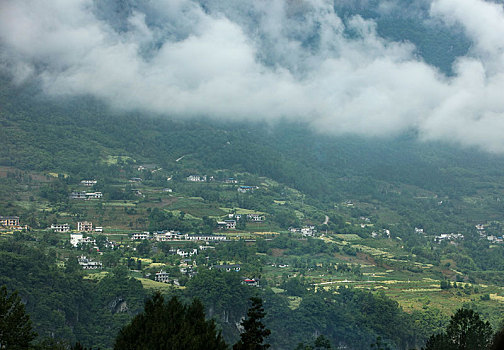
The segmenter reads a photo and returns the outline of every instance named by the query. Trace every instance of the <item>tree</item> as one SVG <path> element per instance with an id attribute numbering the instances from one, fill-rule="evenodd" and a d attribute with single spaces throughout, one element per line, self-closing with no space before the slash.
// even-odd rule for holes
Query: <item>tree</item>
<path id="1" fill-rule="evenodd" d="M 25 312 L 25 307 L 16 291 L 9 295 L 6 287 L 2 286 L 0 289 L 0 349 L 25 349 L 30 348 L 30 343 L 36 338 L 36 333 L 32 331 L 32 326 L 30 318 Z"/>
<path id="2" fill-rule="evenodd" d="M 244 330 L 240 337 L 241 339 L 233 346 L 233 350 L 258 350 L 270 348 L 270 344 L 263 344 L 265 338 L 269 336 L 271 332 L 262 322 L 262 318 L 266 315 L 263 308 L 262 299 L 257 297 L 251 297 L 252 306 L 248 309 L 247 318 L 240 323 L 243 326 Z"/>
<path id="3" fill-rule="evenodd" d="M 451 349 L 464 350 L 486 349 L 491 344 L 493 332 L 490 324 L 481 320 L 478 313 L 470 309 L 461 308 L 452 317 L 445 333 L 437 334 L 430 337 L 426 344 L 425 350 L 447 350 Z"/>
<path id="4" fill-rule="evenodd" d="M 144 350 L 159 349 L 173 350 L 177 349 L 200 350 L 226 350 L 227 346 L 222 337 L 220 332 L 217 332 L 214 320 L 205 321 L 203 304 L 196 298 L 190 305 L 184 305 L 174 296 L 166 304 L 162 295 L 158 292 L 146 301 L 144 311 L 132 319 L 130 324 L 121 329 L 115 341 L 114 349 L 140 349 Z"/>
<path id="5" fill-rule="evenodd" d="M 378 336 L 375 343 L 371 344 L 371 349 L 380 350 L 390 350 L 390 347 L 384 342 L 383 342 L 381 337 L 379 336 Z"/>

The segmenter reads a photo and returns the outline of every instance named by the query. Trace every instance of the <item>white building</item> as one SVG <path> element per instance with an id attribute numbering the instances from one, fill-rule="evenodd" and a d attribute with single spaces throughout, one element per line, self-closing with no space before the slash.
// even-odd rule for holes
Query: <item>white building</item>
<path id="1" fill-rule="evenodd" d="M 89 232 L 93 231 L 93 226 L 92 222 L 82 221 L 84 222 L 77 222 L 77 231 L 80 232 Z"/>
<path id="2" fill-rule="evenodd" d="M 302 228 L 292 228 L 294 227 L 289 228 L 289 231 L 293 233 L 300 233 L 304 236 L 313 236 L 316 232 L 315 226 L 313 226 L 309 225 L 311 226 L 306 226 Z"/>
<path id="3" fill-rule="evenodd" d="M 464 239 L 464 235 L 462 234 L 456 233 L 458 234 L 452 233 L 448 234 L 442 234 L 434 237 L 435 242 L 440 243 L 443 241 L 451 241 Z"/>
<path id="4" fill-rule="evenodd" d="M 198 253 L 197 249 L 188 250 L 178 249 L 176 250 L 176 254 L 184 258 L 195 255 Z"/>
<path id="5" fill-rule="evenodd" d="M 82 242 L 83 238 L 83 235 L 81 234 L 70 234 L 70 243 L 73 247 L 77 247 L 78 244 Z"/>
<path id="6" fill-rule="evenodd" d="M 70 228 L 69 224 L 65 223 L 66 224 L 53 224 L 51 225 L 51 229 L 55 232 L 69 232 Z"/>
<path id="7" fill-rule="evenodd" d="M 82 266 L 83 269 L 101 269 L 102 267 L 102 263 L 97 261 L 94 261 L 90 259 L 85 256 L 81 256 L 78 260 L 79 265 Z"/>
<path id="8" fill-rule="evenodd" d="M 220 228 L 231 229 L 235 229 L 236 227 L 236 221 L 234 220 L 226 220 L 222 221 L 218 221 L 217 223 L 219 227 Z"/>
<path id="9" fill-rule="evenodd" d="M 155 280 L 156 281 L 165 283 L 169 283 L 170 281 L 169 275 L 168 273 L 161 270 L 160 272 L 156 273 Z"/>
<path id="10" fill-rule="evenodd" d="M 248 221 L 253 222 L 261 222 L 265 221 L 265 216 L 261 214 L 253 213 L 249 214 L 246 214 L 246 217 Z M 228 214 L 229 218 L 235 218 L 236 220 L 240 220 L 243 216 L 243 214 Z"/>
<path id="11" fill-rule="evenodd" d="M 97 181 L 95 180 L 81 180 L 81 182 L 80 182 L 82 185 L 90 187 L 95 185 L 96 183 L 97 185 Z"/>
<path id="12" fill-rule="evenodd" d="M 233 271 L 238 272 L 241 270 L 241 265 L 237 264 L 232 264 L 228 265 L 214 265 L 209 268 L 210 269 L 215 269 L 223 271 L 229 272 Z"/>
<path id="13" fill-rule="evenodd" d="M 222 241 L 226 240 L 226 236 L 208 235 L 188 235 L 187 238 L 188 240 L 193 241 Z"/>
<path id="14" fill-rule="evenodd" d="M 306 226 L 302 228 L 301 229 L 300 231 L 303 236 L 312 236 L 316 233 L 315 226 Z"/>
<path id="15" fill-rule="evenodd" d="M 90 200 L 91 199 L 101 199 L 103 196 L 102 192 L 86 192 L 86 199 Z"/>
<path id="16" fill-rule="evenodd" d="M 238 192 L 243 193 L 252 192 L 260 187 L 256 186 L 239 186 L 238 191 Z"/>
<path id="17" fill-rule="evenodd" d="M 139 233 L 133 233 L 131 237 L 132 240 L 141 240 L 150 239 L 150 233 L 148 232 L 143 232 Z"/>
<path id="18" fill-rule="evenodd" d="M 162 241 L 181 240 L 187 240 L 188 235 L 187 234 L 183 235 L 179 232 L 173 231 L 161 231 L 163 232 L 158 232 L 154 233 L 154 239 L 158 241 Z"/>
<path id="19" fill-rule="evenodd" d="M 187 181 L 194 182 L 206 182 L 207 180 L 207 176 L 205 175 L 189 175 L 186 179 Z"/>

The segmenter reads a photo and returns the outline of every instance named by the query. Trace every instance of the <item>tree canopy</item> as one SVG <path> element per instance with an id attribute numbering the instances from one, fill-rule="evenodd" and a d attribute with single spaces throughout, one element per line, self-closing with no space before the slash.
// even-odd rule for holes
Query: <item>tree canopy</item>
<path id="1" fill-rule="evenodd" d="M 247 318 L 241 322 L 245 332 L 241 333 L 240 340 L 233 346 L 233 350 L 258 350 L 270 348 L 270 344 L 263 344 L 265 338 L 269 336 L 271 332 L 262 322 L 262 320 L 266 314 L 263 307 L 262 299 L 257 297 L 250 297 L 252 304 L 247 313 Z"/>
<path id="2" fill-rule="evenodd" d="M 213 320 L 205 320 L 203 304 L 196 298 L 190 305 L 184 305 L 174 296 L 167 303 L 159 292 L 146 301 L 144 311 L 138 315 L 126 326 L 119 332 L 113 349 L 140 349 L 144 350 L 159 349 L 217 350 L 228 349 L 224 341 Z"/>
<path id="3" fill-rule="evenodd" d="M 485 349 L 489 347 L 491 343 L 493 334 L 492 328 L 489 323 L 481 320 L 478 313 L 470 309 L 461 308 L 453 315 L 445 332 L 434 335 L 430 337 L 426 344 L 425 350 L 468 350 Z"/>
<path id="4" fill-rule="evenodd" d="M 32 331 L 32 325 L 28 314 L 26 314 L 24 305 L 16 292 L 9 294 L 6 287 L 2 286 L 0 289 L 0 349 L 16 350 L 17 349 L 25 349 L 29 348 L 31 343 L 36 337 L 36 333 Z"/>

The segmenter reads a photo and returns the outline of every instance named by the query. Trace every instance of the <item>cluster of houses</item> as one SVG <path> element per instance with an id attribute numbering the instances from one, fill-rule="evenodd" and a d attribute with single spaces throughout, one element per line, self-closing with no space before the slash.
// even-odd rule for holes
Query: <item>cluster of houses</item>
<path id="1" fill-rule="evenodd" d="M 93 222 L 83 221 L 81 222 L 77 222 L 77 227 L 76 231 L 79 232 L 95 232 L 99 233 L 103 232 L 103 227 L 97 227 L 93 228 Z M 72 229 L 68 223 L 63 223 L 65 224 L 52 224 L 50 228 L 52 230 L 55 232 L 63 233 L 68 232 Z"/>
<path id="2" fill-rule="evenodd" d="M 96 245 L 96 241 L 93 237 L 89 236 L 85 237 L 82 233 L 79 233 L 75 234 L 70 234 L 70 244 L 75 248 L 79 247 L 79 245 L 85 245 L 87 244 L 92 245 L 93 249 L 99 250 L 98 246 Z M 114 248 L 115 246 L 114 242 L 109 241 L 107 237 L 106 236 L 105 243 L 105 247 L 108 248 Z"/>
<path id="3" fill-rule="evenodd" d="M 265 216 L 261 214 L 253 213 L 249 213 L 251 214 L 228 214 L 229 219 L 236 219 L 237 221 L 241 220 L 244 215 L 245 215 L 247 221 L 254 222 L 264 222 L 265 220 Z"/>
<path id="4" fill-rule="evenodd" d="M 447 234 L 441 234 L 434 237 L 434 241 L 437 243 L 440 243 L 444 241 L 453 241 L 460 240 L 464 239 L 464 235 L 459 233 L 451 233 Z"/>
<path id="5" fill-rule="evenodd" d="M 212 176 L 208 177 L 207 175 L 190 175 L 186 177 L 186 180 L 190 182 L 207 182 L 207 179 L 210 183 L 211 182 L 215 181 L 215 178 Z M 224 183 L 229 184 L 238 184 L 238 180 L 234 178 L 231 177 L 224 180 L 223 181 Z"/>
<path id="6" fill-rule="evenodd" d="M 96 240 L 91 237 L 84 237 L 83 234 L 71 234 L 70 237 L 70 244 L 74 247 L 78 247 L 79 244 L 89 244 L 94 245 L 96 244 Z"/>
<path id="7" fill-rule="evenodd" d="M 167 283 L 172 283 L 176 285 L 180 285 L 179 284 L 178 280 L 170 277 L 169 273 L 163 270 L 161 270 L 155 274 L 154 280 L 158 282 Z M 233 264 L 229 265 L 215 265 L 209 268 L 227 272 L 238 272 L 241 270 L 241 266 L 238 264 Z M 255 287 L 259 287 L 259 279 L 253 278 L 246 278 L 245 276 L 242 280 L 242 284 Z M 191 266 L 179 269 L 180 271 L 187 274 L 191 277 L 193 277 L 195 273 Z"/>
<path id="8" fill-rule="evenodd" d="M 485 232 L 486 226 L 483 224 L 476 224 L 475 227 L 478 233 L 481 238 L 486 239 L 492 243 L 503 243 L 504 239 L 502 236 L 498 236 L 491 234 L 490 235 Z M 442 234 L 434 236 L 434 240 L 436 243 L 440 243 L 444 241 L 451 241 L 451 242 L 464 239 L 464 235 L 459 233 L 451 233 L 447 234 Z M 421 234 L 425 235 L 426 233 L 423 228 L 419 228 L 415 227 L 413 231 L 417 234 Z"/>
<path id="9" fill-rule="evenodd" d="M 376 238 L 381 235 L 380 234 L 387 237 L 388 238 L 392 237 L 391 236 L 390 230 L 386 229 L 382 229 L 380 233 L 380 230 L 379 232 L 373 231 L 371 234 L 372 238 Z"/>
<path id="10" fill-rule="evenodd" d="M 237 221 L 241 220 L 245 214 L 228 214 L 228 220 L 217 221 L 217 225 L 219 229 L 233 230 L 236 229 Z M 265 216 L 261 214 L 252 213 L 250 214 L 246 214 L 246 220 L 252 222 L 264 222 L 265 220 Z"/>
<path id="11" fill-rule="evenodd" d="M 162 242 L 165 241 L 203 241 L 207 242 L 212 241 L 225 241 L 227 236 L 211 235 L 195 235 L 183 234 L 177 231 L 169 230 L 171 231 L 166 230 L 164 231 L 159 231 L 151 233 L 149 232 L 142 232 L 134 233 L 130 236 L 132 240 L 153 240 Z"/>
<path id="12" fill-rule="evenodd" d="M 17 216 L 0 216 L 0 230 L 4 230 L 6 229 L 13 230 L 11 229 L 18 230 L 23 230 L 28 229 L 28 226 L 24 225 L 20 225 L 20 218 Z"/>
<path id="13" fill-rule="evenodd" d="M 291 227 L 289 229 L 290 232 L 295 233 L 300 233 L 302 236 L 307 237 L 313 237 L 316 233 L 317 231 L 313 225 L 309 225 L 301 228 L 297 228 Z"/>
<path id="14" fill-rule="evenodd" d="M 85 256 L 82 256 L 78 258 L 78 262 L 80 266 L 84 269 L 93 270 L 102 268 L 102 263 L 98 261 L 95 261 Z"/>
<path id="15" fill-rule="evenodd" d="M 485 230 L 486 228 L 486 226 L 482 224 L 477 224 L 479 225 L 475 225 L 476 229 L 478 232 L 481 238 L 486 238 L 489 242 L 494 243 L 503 243 L 504 241 L 504 239 L 502 235 L 501 236 L 497 236 L 492 234 L 488 235 Z"/>

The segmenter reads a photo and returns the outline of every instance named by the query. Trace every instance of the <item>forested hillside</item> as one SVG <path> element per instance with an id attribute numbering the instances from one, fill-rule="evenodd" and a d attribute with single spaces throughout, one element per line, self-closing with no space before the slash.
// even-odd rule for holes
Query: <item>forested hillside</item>
<path id="1" fill-rule="evenodd" d="M 215 336 L 217 348 L 242 342 L 250 299 L 265 309 L 260 314 L 271 349 L 441 349 L 454 346 L 459 324 L 473 321 L 483 336 L 469 338 L 480 347 L 492 346 L 492 337 L 502 326 L 504 311 L 504 145 L 501 134 L 504 106 L 499 92 L 504 84 L 502 38 L 497 34 L 504 23 L 504 10 L 499 2 L 478 0 L 380 1 L 260 1 L 184 0 L 175 2 L 139 1 L 34 2 L 5 0 L 0 7 L 0 302 L 17 291 L 37 334 L 33 345 L 39 350 L 94 348 L 111 349 L 148 335 L 150 347 L 159 345 L 151 334 L 162 333 L 165 344 L 193 337 L 187 321 L 205 329 L 195 348 Z M 179 333 L 165 334 L 165 324 L 180 324 Z M 163 318 L 159 328 L 147 315 Z"/>

